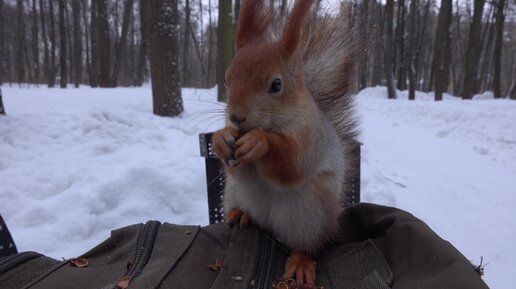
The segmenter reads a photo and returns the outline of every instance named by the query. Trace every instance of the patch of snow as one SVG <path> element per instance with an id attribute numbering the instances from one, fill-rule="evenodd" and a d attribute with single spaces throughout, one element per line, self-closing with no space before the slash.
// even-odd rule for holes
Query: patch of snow
<path id="1" fill-rule="evenodd" d="M 0 210 L 10 229 L 19 249 L 38 251 L 55 258 L 68 258 L 82 254 L 109 236 L 110 230 L 151 219 L 180 224 L 208 224 L 208 219 L 204 159 L 199 155 L 198 134 L 223 127 L 224 106 L 216 101 L 216 90 L 182 89 L 185 111 L 178 118 L 164 118 L 153 115 L 150 87 L 137 88 L 95 89 L 84 87 L 77 89 L 18 88 L 3 86 L 2 90 L 8 115 L 0 118 Z M 516 230 L 516 184 L 516 101 L 493 99 L 467 101 L 445 94 L 442 102 L 434 102 L 432 93 L 416 92 L 416 101 L 408 101 L 407 91 L 398 91 L 398 100 L 388 100 L 385 86 L 364 89 L 357 97 L 357 108 L 361 118 L 362 164 L 362 201 L 400 207 L 419 217 L 441 236 L 455 246 L 469 259 L 478 264 L 483 255 L 485 267 L 485 280 L 491 288 L 510 288 L 515 281 L 512 272 L 516 259 Z"/>

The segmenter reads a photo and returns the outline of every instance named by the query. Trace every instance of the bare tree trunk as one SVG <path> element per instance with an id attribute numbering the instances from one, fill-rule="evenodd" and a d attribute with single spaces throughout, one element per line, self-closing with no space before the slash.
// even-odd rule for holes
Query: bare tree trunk
<path id="1" fill-rule="evenodd" d="M 463 34 L 461 27 L 461 18 L 459 9 L 460 5 L 459 0 L 456 0 L 455 4 L 456 8 L 455 21 L 455 29 L 453 29 L 453 44 L 454 46 L 452 50 L 454 54 L 453 55 L 451 64 L 453 69 L 453 95 L 459 95 L 462 93 L 463 75 L 463 69 L 464 67 L 463 62 L 465 58 L 465 53 L 464 44 L 462 38 Z"/>
<path id="2" fill-rule="evenodd" d="M 205 83 L 206 86 L 210 85 L 209 84 L 211 79 L 212 61 L 213 41 L 213 28 L 212 17 L 211 0 L 208 0 L 208 6 L 209 22 L 208 29 L 209 27 L 208 36 L 208 47 L 207 68 L 207 73 Z"/>
<path id="3" fill-rule="evenodd" d="M 49 51 L 46 32 L 46 28 L 45 11 L 43 1 L 45 0 L 40 0 L 39 2 L 41 21 L 41 33 L 44 50 L 43 68 L 44 74 L 48 83 L 49 76 L 50 72 L 49 61 Z"/>
<path id="4" fill-rule="evenodd" d="M 37 6 L 36 0 L 32 0 L 32 44 L 33 66 L 33 78 L 35 82 L 39 83 L 40 79 L 39 55 L 38 27 Z"/>
<path id="5" fill-rule="evenodd" d="M 67 84 L 67 67 L 66 58 L 67 48 L 66 39 L 67 41 L 64 14 L 65 5 L 64 0 L 58 0 L 59 8 L 59 19 L 60 41 L 60 88 L 66 88 Z"/>
<path id="6" fill-rule="evenodd" d="M 408 41 L 409 39 L 407 50 L 407 65 L 409 85 L 409 89 L 408 100 L 415 100 L 416 78 L 415 80 L 416 74 L 414 62 L 414 53 L 415 45 L 417 40 L 416 31 L 416 17 L 418 4 L 418 0 L 411 0 L 410 7 L 410 15 L 408 37 Z"/>
<path id="7" fill-rule="evenodd" d="M 3 102 L 2 92 L 1 90 L 1 86 L 0 88 L 0 115 L 4 115 L 6 114 Z M 2 4 L 4 3 L 0 3 L 0 5 Z"/>
<path id="8" fill-rule="evenodd" d="M 84 77 L 80 80 L 85 82 L 83 83 L 89 84 L 90 82 L 91 60 L 90 55 L 91 57 L 90 42 L 90 36 L 91 34 L 89 29 L 91 24 L 88 22 L 87 11 L 92 7 L 88 8 L 88 0 L 81 0 L 81 4 L 82 8 L 81 12 L 82 24 L 83 29 L 81 29 L 81 33 L 83 33 L 84 37 L 84 47 L 85 67 L 84 71 L 86 72 L 87 77 Z M 81 40 L 82 42 L 82 37 Z"/>
<path id="9" fill-rule="evenodd" d="M 394 84 L 393 73 L 393 67 L 392 63 L 393 57 L 392 53 L 393 41 L 393 24 L 394 0 L 387 0 L 385 8 L 386 10 L 386 14 L 385 18 L 386 24 L 386 38 L 384 46 L 384 70 L 387 87 L 389 99 L 396 99 L 396 92 Z"/>
<path id="10" fill-rule="evenodd" d="M 503 39 L 504 21 L 505 17 L 504 12 L 505 4 L 505 0 L 498 0 L 497 6 L 496 19 L 495 28 L 496 26 L 496 36 L 495 45 L 493 53 L 494 59 L 494 66 L 493 89 L 495 98 L 499 98 L 503 97 L 501 89 L 501 60 Z"/>
<path id="11" fill-rule="evenodd" d="M 204 60 L 201 53 L 199 46 L 199 44 L 193 31 L 193 29 L 190 29 L 191 33 L 192 40 L 193 40 L 197 55 L 200 63 L 202 79 L 204 79 L 206 74 L 204 64 Z"/>
<path id="12" fill-rule="evenodd" d="M 183 86 L 188 87 L 191 85 L 190 77 L 189 72 L 189 61 L 190 39 L 190 4 L 190 0 L 185 0 L 185 12 L 184 10 L 185 16 L 184 33 L 183 44 L 182 75 L 182 82 Z"/>
<path id="13" fill-rule="evenodd" d="M 24 0 L 17 0 L 16 12 L 17 18 L 17 22 L 16 43 L 16 56 L 17 78 L 17 83 L 21 83 L 25 81 L 25 65 L 23 57 L 23 53 L 25 49 L 25 41 L 26 41 L 25 37 L 24 14 Z"/>
<path id="14" fill-rule="evenodd" d="M 49 79 L 48 86 L 51 88 L 55 86 L 56 74 L 57 74 L 56 57 L 56 43 L 54 10 L 54 0 L 49 0 L 49 7 L 50 29 L 50 36 L 51 48 L 50 61 L 49 68 L 50 66 Z"/>
<path id="15" fill-rule="evenodd" d="M 372 43 L 374 43 L 373 63 L 373 67 L 371 85 L 376 86 L 381 85 L 382 77 L 383 73 L 382 66 L 383 58 L 382 60 L 383 46 L 383 39 L 382 35 L 384 30 L 385 22 L 383 18 L 382 7 L 381 3 L 376 3 L 372 2 L 374 3 L 375 11 L 371 18 L 375 20 L 374 24 L 376 28 L 373 37 Z"/>
<path id="16" fill-rule="evenodd" d="M 152 23 L 152 32 L 150 50 L 151 76 L 152 83 L 153 105 L 153 113 L 160 116 L 178 116 L 183 110 L 183 102 L 181 96 L 180 78 L 177 57 L 179 51 L 178 34 L 178 15 L 177 0 L 156 0 L 149 6 Z"/>
<path id="17" fill-rule="evenodd" d="M 425 70 L 424 72 L 425 64 L 425 60 L 426 56 L 425 53 L 425 49 L 429 44 L 429 36 L 427 32 L 427 21 L 429 17 L 430 11 L 431 1 L 426 1 L 426 2 L 423 14 L 423 19 L 417 22 L 422 23 L 418 26 L 421 28 L 418 32 L 418 39 L 415 54 L 419 56 L 415 59 L 416 75 L 416 81 L 417 87 L 421 90 L 423 90 L 425 86 Z"/>
<path id="18" fill-rule="evenodd" d="M 512 100 L 516 100 L 516 80 L 513 80 L 509 93 L 509 98 Z"/>
<path id="19" fill-rule="evenodd" d="M 474 10 L 473 19 L 471 23 L 470 28 L 468 46 L 464 69 L 465 73 L 462 97 L 464 99 L 471 99 L 474 93 L 476 93 L 477 88 L 476 87 L 477 78 L 478 58 L 480 54 L 479 47 L 481 24 L 482 17 L 485 0 L 475 0 L 474 3 Z"/>
<path id="20" fill-rule="evenodd" d="M 67 72 L 68 70 L 67 82 L 74 82 L 75 68 L 75 63 L 74 59 L 75 55 L 73 39 L 74 40 L 72 21 L 71 23 L 70 19 L 68 6 L 67 2 L 69 1 L 65 0 L 65 7 L 64 11 L 66 32 L 66 39 L 68 63 Z"/>
<path id="21" fill-rule="evenodd" d="M 133 86 L 137 85 L 136 84 L 136 78 L 135 74 L 136 70 L 135 62 L 136 58 L 136 51 L 135 40 L 136 42 L 135 34 L 136 36 L 135 29 L 135 16 L 134 11 L 132 11 L 131 16 L 131 25 L 130 48 L 130 52 L 129 50 L 130 56 L 130 67 L 131 75 L 130 84 Z"/>
<path id="22" fill-rule="evenodd" d="M 360 58 L 360 66 L 359 85 L 360 89 L 366 88 L 369 74 L 368 66 L 369 67 L 368 63 L 369 57 L 367 49 L 368 49 L 369 23 L 368 24 L 369 16 L 369 4 L 370 0 L 364 0 L 361 5 L 359 22 L 360 21 L 362 25 L 357 26 L 361 28 L 360 38 L 360 42 L 361 41 L 360 45 L 366 49 L 366 52 Z"/>
<path id="23" fill-rule="evenodd" d="M 91 1 L 90 32 L 90 42 L 91 60 L 91 64 L 89 74 L 89 78 L 91 87 L 98 87 L 98 83 L 99 81 L 98 77 L 99 65 L 99 51 L 97 43 L 97 29 L 98 23 L 97 25 L 98 20 L 97 13 L 97 0 L 93 0 Z"/>
<path id="24" fill-rule="evenodd" d="M 405 41 L 404 37 L 405 33 L 405 0 L 398 0 L 398 12 L 396 30 L 396 47 L 395 45 L 396 51 L 396 59 L 395 68 L 397 80 L 397 85 L 398 89 L 402 90 L 406 90 L 406 72 L 404 69 L 404 65 L 405 51 L 404 47 Z"/>
<path id="25" fill-rule="evenodd" d="M 0 0 L 0 86 L 5 80 L 4 78 L 6 74 L 5 63 L 6 51 L 5 42 L 6 39 L 4 26 L 5 28 L 4 13 L 4 0 Z M 1 91 L 0 94 L 1 96 Z M 1 97 L 0 100 L 1 102 Z"/>
<path id="26" fill-rule="evenodd" d="M 75 67 L 74 84 L 76 88 L 78 88 L 82 78 L 82 39 L 80 15 L 81 5 L 80 0 L 72 0 L 73 27 L 74 35 L 73 34 L 74 42 L 74 59 Z"/>
<path id="27" fill-rule="evenodd" d="M 116 87 L 118 83 L 119 76 L 122 63 L 125 59 L 126 50 L 127 44 L 127 38 L 129 23 L 133 6 L 133 0 L 126 0 L 124 7 L 124 11 L 122 27 L 122 33 L 117 49 L 115 64 L 113 72 L 111 79 L 111 86 Z"/>
<path id="28" fill-rule="evenodd" d="M 226 93 L 224 85 L 225 72 L 233 56 L 233 25 L 232 0 L 219 0 L 219 9 L 217 39 L 217 64 L 216 62 L 218 96 L 217 97 L 218 101 L 226 101 Z"/>
<path id="29" fill-rule="evenodd" d="M 137 74 L 137 85 L 139 86 L 143 85 L 145 78 L 147 69 L 146 62 L 147 57 L 148 53 L 149 37 L 150 30 L 149 28 L 150 24 L 149 13 L 149 4 L 148 0 L 140 0 L 140 32 L 141 36 L 139 52 Z"/>
<path id="30" fill-rule="evenodd" d="M 96 41 L 98 60 L 98 83 L 100 87 L 110 87 L 110 36 L 108 19 L 107 8 L 107 0 L 92 0 L 96 2 Z"/>
<path id="31" fill-rule="evenodd" d="M 446 48 L 450 46 L 446 45 L 449 40 L 449 29 L 451 22 L 452 4 L 452 0 L 441 0 L 440 10 L 439 13 L 435 39 L 432 69 L 434 75 L 435 91 L 435 100 L 438 101 L 442 100 L 442 94 L 446 91 L 448 82 L 447 75 L 448 75 L 447 71 L 449 67 L 449 63 L 445 61 Z"/>

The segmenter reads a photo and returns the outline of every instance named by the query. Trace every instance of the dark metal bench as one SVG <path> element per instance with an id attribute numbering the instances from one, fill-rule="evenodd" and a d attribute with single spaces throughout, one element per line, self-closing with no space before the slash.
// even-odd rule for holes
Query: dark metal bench
<path id="1" fill-rule="evenodd" d="M 209 218 L 210 224 L 219 223 L 224 221 L 224 211 L 222 205 L 223 193 L 225 181 L 225 177 L 222 164 L 219 159 L 216 158 L 211 149 L 212 145 L 211 140 L 213 133 L 202 133 L 199 135 L 200 143 L 200 154 L 205 158 L 207 187 L 208 193 Z M 353 166 L 357 167 L 357 175 L 350 180 L 351 186 L 351 190 L 345 193 L 343 204 L 345 206 L 351 205 L 360 202 L 360 142 L 356 146 L 353 150 L 355 160 Z"/>
<path id="2" fill-rule="evenodd" d="M 0 258 L 8 256 L 17 253 L 17 249 L 15 245 L 11 235 L 1 215 L 0 216 Z"/>

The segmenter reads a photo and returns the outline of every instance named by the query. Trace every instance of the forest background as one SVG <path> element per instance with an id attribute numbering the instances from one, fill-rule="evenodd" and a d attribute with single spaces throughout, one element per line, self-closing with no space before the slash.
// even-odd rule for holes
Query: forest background
<path id="1" fill-rule="evenodd" d="M 65 88 L 86 85 L 98 87 L 140 86 L 152 80 L 155 113 L 159 115 L 178 115 L 182 110 L 181 87 L 209 88 L 219 83 L 219 100 L 224 100 L 223 79 L 224 72 L 233 55 L 233 37 L 241 0 L 111 0 L 0 0 L 0 84 L 31 84 Z M 516 98 L 516 1 L 512 0 L 396 0 L 377 1 L 371 0 L 319 1 L 316 9 L 320 16 L 330 10 L 349 15 L 350 37 L 356 37 L 361 46 L 357 84 L 360 89 L 371 86 L 383 85 L 388 87 L 388 98 L 396 98 L 396 90 L 409 90 L 409 100 L 415 97 L 414 91 L 435 91 L 435 100 L 442 100 L 442 93 L 447 93 L 470 100 L 475 94 L 491 90 L 495 98 Z M 292 1 L 270 0 L 275 12 L 274 20 L 282 19 Z"/>

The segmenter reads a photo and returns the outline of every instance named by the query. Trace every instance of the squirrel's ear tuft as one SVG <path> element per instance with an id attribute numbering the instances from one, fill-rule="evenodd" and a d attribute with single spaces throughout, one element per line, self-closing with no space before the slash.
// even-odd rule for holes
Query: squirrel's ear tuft
<path id="1" fill-rule="evenodd" d="M 305 20 L 312 5 L 314 1 L 312 0 L 298 0 L 293 8 L 289 18 L 285 26 L 282 37 L 280 41 L 280 45 L 286 57 L 292 56 L 299 46 L 301 42 L 302 36 L 302 32 Z"/>
<path id="2" fill-rule="evenodd" d="M 236 50 L 238 50 L 247 44 L 252 40 L 261 37 L 266 31 L 270 23 L 272 14 L 269 10 L 268 5 L 265 4 L 263 0 L 245 0 L 241 6 L 239 14 L 238 25 L 237 23 L 235 42 Z"/>

